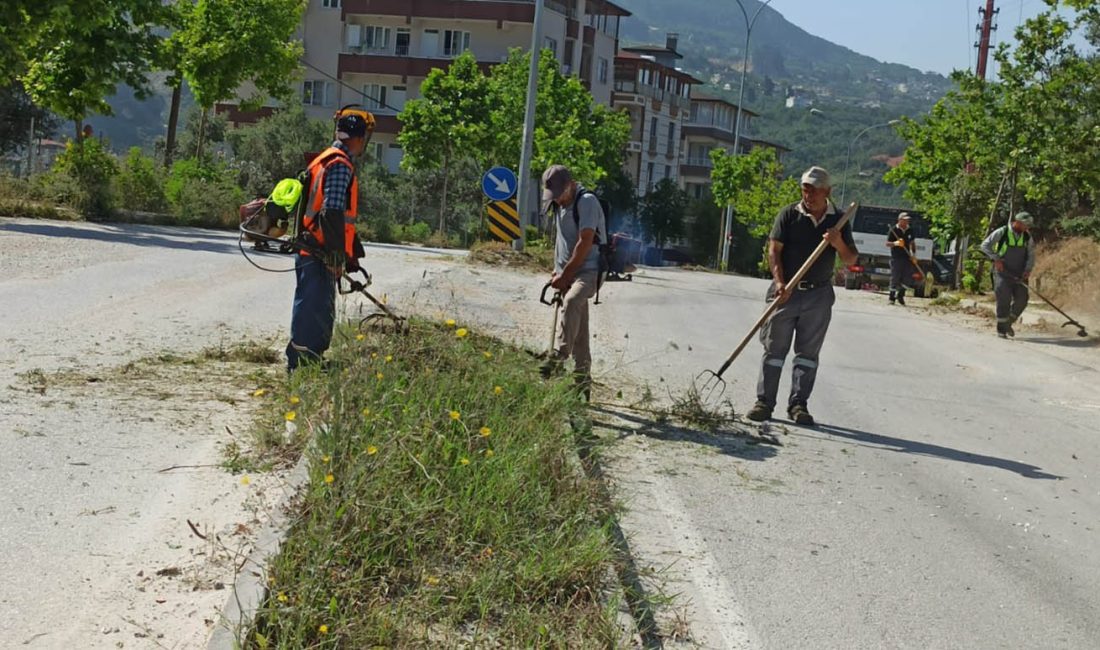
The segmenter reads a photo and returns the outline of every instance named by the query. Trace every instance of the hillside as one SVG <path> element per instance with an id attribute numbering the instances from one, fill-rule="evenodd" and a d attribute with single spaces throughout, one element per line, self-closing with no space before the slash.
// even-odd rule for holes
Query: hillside
<path id="1" fill-rule="evenodd" d="M 753 30 L 744 106 L 762 115 L 754 123 L 748 135 L 779 143 L 793 150 L 783 160 L 791 174 L 815 163 L 825 166 L 842 179 L 847 148 L 855 135 L 865 127 L 885 123 L 902 115 L 915 116 L 926 111 L 951 88 L 950 80 L 940 75 L 874 59 L 811 34 L 783 18 L 769 6 L 762 11 Z M 715 3 L 711 0 L 620 0 L 635 15 L 623 22 L 623 44 L 664 43 L 666 32 L 678 32 L 682 68 L 706 82 L 706 90 L 736 102 L 743 56 L 745 26 L 742 14 L 733 2 Z M 887 128 L 869 130 L 852 148 L 848 198 L 895 203 L 901 201 L 899 189 L 880 182 L 887 165 L 874 159 L 901 156 L 906 145 Z M 760 4 L 755 0 L 744 0 L 750 16 Z M 787 97 L 795 98 L 793 107 L 786 108 Z M 822 111 L 818 117 L 808 112 L 811 107 Z"/>

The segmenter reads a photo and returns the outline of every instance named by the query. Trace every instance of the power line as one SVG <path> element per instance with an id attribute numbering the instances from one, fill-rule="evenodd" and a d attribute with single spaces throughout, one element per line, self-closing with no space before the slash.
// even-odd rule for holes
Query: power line
<path id="1" fill-rule="evenodd" d="M 342 80 L 315 66 L 303 58 L 299 62 L 338 84 L 356 93 L 364 98 L 364 100 L 371 102 L 376 106 L 397 112 L 402 111 L 399 108 L 392 106 L 376 97 L 373 97 L 365 92 L 346 83 Z"/>

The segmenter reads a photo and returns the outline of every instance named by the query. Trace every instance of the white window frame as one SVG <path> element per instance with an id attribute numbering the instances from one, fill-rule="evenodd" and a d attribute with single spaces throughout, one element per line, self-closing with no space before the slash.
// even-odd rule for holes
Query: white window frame
<path id="1" fill-rule="evenodd" d="M 446 29 L 448 30 L 443 30 L 442 51 L 444 57 L 456 57 L 470 49 L 471 33 L 467 31 Z M 456 47 L 456 38 L 458 42 Z"/>
<path id="2" fill-rule="evenodd" d="M 321 0 L 321 5 L 323 8 L 338 9 L 341 7 L 341 0 Z"/>
<path id="3" fill-rule="evenodd" d="M 362 38 L 362 49 L 372 51 L 390 51 L 391 47 L 391 42 L 392 30 L 388 27 L 372 25 L 367 25 L 363 27 Z"/>
<path id="4" fill-rule="evenodd" d="M 363 106 L 369 110 L 381 111 L 388 110 L 387 99 L 388 91 L 388 87 L 382 84 L 372 83 L 368 83 L 363 86 Z"/>
<path id="5" fill-rule="evenodd" d="M 604 84 L 608 83 L 609 63 L 608 59 L 601 57 L 598 60 L 598 79 L 599 83 Z"/>
<path id="6" fill-rule="evenodd" d="M 558 46 L 558 41 L 550 36 L 545 36 L 544 39 L 543 49 L 550 49 L 555 59 L 559 56 Z"/>
<path id="7" fill-rule="evenodd" d="M 333 87 L 332 83 L 322 80 L 306 80 L 303 83 L 301 99 L 303 105 L 326 107 L 333 106 Z M 318 101 L 318 94 L 320 98 Z"/>

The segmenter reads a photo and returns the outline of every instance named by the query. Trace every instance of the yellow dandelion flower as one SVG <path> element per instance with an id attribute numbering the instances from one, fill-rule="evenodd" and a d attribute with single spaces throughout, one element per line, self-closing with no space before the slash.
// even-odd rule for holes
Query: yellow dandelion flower
<path id="1" fill-rule="evenodd" d="M 266 394 L 266 390 L 262 388 L 260 388 L 256 390 L 251 394 L 255 397 L 261 397 L 265 395 Z"/>
<path id="2" fill-rule="evenodd" d="M 251 480 L 249 476 L 245 475 L 241 477 L 240 482 L 241 484 L 246 486 L 250 484 Z"/>
<path id="3" fill-rule="evenodd" d="M 479 432 L 482 437 L 488 437 L 490 436 L 492 432 L 490 428 L 491 427 L 484 426 L 480 428 Z"/>
<path id="4" fill-rule="evenodd" d="M 377 352 L 372 352 L 371 357 L 373 359 L 377 359 L 378 355 Z"/>
<path id="5" fill-rule="evenodd" d="M 494 394 L 499 395 L 503 393 L 503 389 L 501 386 L 497 385 L 496 387 L 495 385 L 493 390 Z"/>
<path id="6" fill-rule="evenodd" d="M 430 576 L 425 576 L 424 581 L 427 584 L 433 586 L 439 584 L 440 580 L 437 576 L 428 575 Z"/>
<path id="7" fill-rule="evenodd" d="M 290 396 L 289 401 L 290 404 L 295 405 L 299 404 L 301 400 L 298 396 Z"/>
<path id="8" fill-rule="evenodd" d="M 325 484 L 329 484 L 333 483 L 335 479 L 333 474 L 329 473 L 324 478 Z"/>
<path id="9" fill-rule="evenodd" d="M 451 419 L 455 421 L 456 421 L 460 420 L 461 416 L 460 412 L 456 410 L 452 410 L 449 414 Z"/>
<path id="10" fill-rule="evenodd" d="M 371 409 L 367 408 L 362 409 L 362 414 L 364 418 L 370 417 L 371 413 Z"/>
<path id="11" fill-rule="evenodd" d="M 493 457 L 496 453 L 491 449 L 487 449 L 485 452 L 486 457 L 489 458 Z"/>
<path id="12" fill-rule="evenodd" d="M 388 363 L 393 361 L 393 356 L 391 355 L 386 355 L 384 359 L 385 362 Z"/>
<path id="13" fill-rule="evenodd" d="M 292 422 L 296 419 L 297 415 L 295 411 L 288 411 L 285 415 L 285 419 L 288 421 Z"/>
<path id="14" fill-rule="evenodd" d="M 366 339 L 365 334 L 360 333 L 360 334 L 355 335 L 357 336 L 355 337 L 357 341 L 362 341 Z"/>
<path id="15" fill-rule="evenodd" d="M 465 466 L 470 464 L 470 460 L 467 458 L 463 457 L 459 461 L 461 465 Z"/>
<path id="16" fill-rule="evenodd" d="M 318 631 L 321 635 L 325 635 L 328 634 L 329 630 L 328 626 L 324 624 L 323 624 L 319 626 Z"/>
<path id="17" fill-rule="evenodd" d="M 321 459 L 322 463 L 326 464 L 330 462 L 332 457 L 328 455 L 324 455 Z"/>
<path id="18" fill-rule="evenodd" d="M 448 327 L 452 327 L 452 328 L 456 326 L 456 321 L 453 319 L 446 319 L 444 324 Z"/>
<path id="19" fill-rule="evenodd" d="M 279 592 L 277 596 L 277 598 L 278 602 L 285 603 L 289 600 L 285 592 Z"/>
<path id="20" fill-rule="evenodd" d="M 459 328 L 455 333 L 457 338 L 463 338 L 467 336 L 469 331 L 465 328 Z"/>
<path id="21" fill-rule="evenodd" d="M 487 359 L 492 359 L 493 355 L 492 352 L 488 351 L 483 351 L 483 356 Z"/>
<path id="22" fill-rule="evenodd" d="M 384 374 L 380 371 L 376 373 L 376 379 L 380 381 L 384 378 Z"/>
<path id="23" fill-rule="evenodd" d="M 374 455 L 378 452 L 378 448 L 377 447 L 373 445 L 369 445 L 366 450 L 367 455 Z"/>

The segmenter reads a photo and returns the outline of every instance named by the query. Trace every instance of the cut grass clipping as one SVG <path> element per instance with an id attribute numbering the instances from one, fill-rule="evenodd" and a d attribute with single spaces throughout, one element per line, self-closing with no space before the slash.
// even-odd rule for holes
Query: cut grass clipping
<path id="1" fill-rule="evenodd" d="M 414 323 L 408 336 L 340 331 L 327 375 L 308 368 L 295 374 L 286 414 L 301 439 L 309 439 L 310 479 L 285 546 L 270 566 L 269 593 L 247 645 L 253 648 L 465 647 L 614 647 L 620 638 L 607 582 L 613 560 L 608 515 L 594 485 L 571 460 L 577 443 L 566 422 L 582 408 L 568 381 L 542 383 L 528 353 L 473 335 L 450 320 L 445 327 Z"/>

